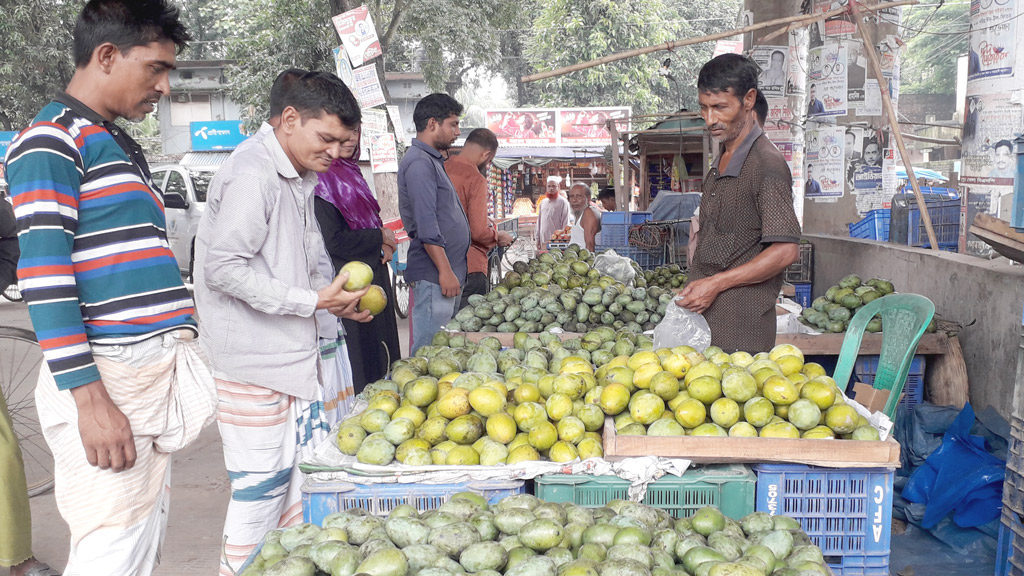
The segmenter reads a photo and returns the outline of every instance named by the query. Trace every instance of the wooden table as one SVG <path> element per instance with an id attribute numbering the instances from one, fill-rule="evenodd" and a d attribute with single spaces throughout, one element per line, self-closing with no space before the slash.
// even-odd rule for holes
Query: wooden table
<path id="1" fill-rule="evenodd" d="M 839 355 L 846 333 L 824 333 L 815 335 L 811 334 L 777 334 L 776 339 L 776 344 L 791 344 L 796 346 L 806 355 Z M 949 337 L 943 332 L 922 335 L 916 354 L 929 355 L 943 355 L 947 353 Z M 880 354 L 883 334 L 879 333 L 864 333 L 859 354 L 876 355 Z"/>

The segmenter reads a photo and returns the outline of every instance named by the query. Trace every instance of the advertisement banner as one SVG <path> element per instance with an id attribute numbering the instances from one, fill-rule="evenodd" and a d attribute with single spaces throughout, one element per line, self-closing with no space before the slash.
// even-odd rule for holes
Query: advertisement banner
<path id="1" fill-rule="evenodd" d="M 630 107 L 617 107 L 615 108 L 582 108 L 562 109 L 558 110 L 559 142 L 564 145 L 589 145 L 602 146 L 610 144 L 610 135 L 606 125 L 608 120 L 615 120 L 617 130 L 629 130 Z"/>
<path id="2" fill-rule="evenodd" d="M 847 57 L 847 47 L 838 43 L 830 42 L 821 47 L 809 50 L 809 54 L 808 107 L 807 113 L 809 117 L 822 116 L 841 116 L 847 114 L 848 78 L 846 69 Z"/>
<path id="3" fill-rule="evenodd" d="M 555 109 L 516 109 L 514 110 L 498 110 L 488 111 L 486 115 L 488 128 L 496 135 L 499 142 L 504 145 L 517 145 L 554 144 L 558 143 L 559 136 L 557 130 L 557 114 Z"/>
<path id="4" fill-rule="evenodd" d="M 331 19 L 354 67 L 359 67 L 382 54 L 382 49 L 368 9 L 365 5 L 335 16 Z"/>
<path id="5" fill-rule="evenodd" d="M 1016 0 L 972 0 L 970 8 L 970 25 L 972 30 L 968 55 L 968 81 L 986 78 L 1012 76 L 1015 58 L 1017 17 Z"/>
<path id="6" fill-rule="evenodd" d="M 360 108 L 371 108 L 386 103 L 375 65 L 370 64 L 356 69 L 353 72 L 355 85 L 353 92 L 360 104 Z"/>
<path id="7" fill-rule="evenodd" d="M 1014 182 L 1014 171 L 1016 162 L 1012 144 L 1015 134 L 1022 133 L 1022 112 L 1021 105 L 1015 101 L 1010 93 L 982 94 L 967 97 L 965 105 L 965 118 L 963 130 L 963 166 L 960 181 L 965 184 L 980 184 L 992 186 L 1012 186 Z"/>
<path id="8" fill-rule="evenodd" d="M 13 139 L 17 136 L 18 132 L 16 131 L 0 131 L 0 169 L 2 169 L 8 149 L 12 143 Z"/>
<path id="9" fill-rule="evenodd" d="M 822 127 L 808 132 L 808 142 L 803 174 L 805 179 L 804 192 L 805 198 L 838 198 L 844 195 L 844 129 L 840 127 Z"/>
<path id="10" fill-rule="evenodd" d="M 750 56 L 761 69 L 758 80 L 759 87 L 767 98 L 780 97 L 785 95 L 789 68 L 788 58 L 789 52 L 789 46 L 755 46 Z"/>
<path id="11" fill-rule="evenodd" d="M 244 131 L 244 124 L 238 120 L 218 121 L 190 122 L 191 146 L 193 151 L 214 151 L 233 150 L 249 136 Z"/>
<path id="12" fill-rule="evenodd" d="M 805 38 L 808 31 L 803 29 L 793 31 L 789 34 L 790 40 L 790 45 L 788 49 L 788 70 L 786 92 L 787 95 L 803 94 L 806 90 L 807 78 L 806 72 L 804 68 L 807 61 L 808 51 Z"/>
<path id="13" fill-rule="evenodd" d="M 398 166 L 397 149 L 396 140 L 394 134 L 388 133 L 383 134 L 373 134 L 369 136 L 370 142 L 370 146 L 371 168 L 373 173 L 398 172 Z"/>
<path id="14" fill-rule="evenodd" d="M 404 127 L 401 120 L 400 111 L 399 107 L 395 105 L 387 105 L 386 108 L 388 115 L 394 128 L 395 133 L 399 139 L 403 139 L 404 131 Z"/>

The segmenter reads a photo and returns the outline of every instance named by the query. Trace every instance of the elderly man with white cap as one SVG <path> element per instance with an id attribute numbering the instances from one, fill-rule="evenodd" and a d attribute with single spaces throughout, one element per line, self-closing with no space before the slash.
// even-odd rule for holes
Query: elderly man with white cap
<path id="1" fill-rule="evenodd" d="M 545 196 L 539 202 L 538 219 L 538 244 L 541 249 L 545 248 L 554 233 L 565 228 L 569 224 L 570 204 L 566 197 L 562 195 L 560 190 L 561 176 L 548 176 L 546 184 Z"/>

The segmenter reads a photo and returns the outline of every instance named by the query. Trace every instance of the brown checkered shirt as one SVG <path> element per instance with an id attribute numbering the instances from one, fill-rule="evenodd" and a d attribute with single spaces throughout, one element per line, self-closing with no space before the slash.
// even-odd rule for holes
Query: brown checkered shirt
<path id="1" fill-rule="evenodd" d="M 705 278 L 737 267 L 753 259 L 771 243 L 799 243 L 801 230 L 793 208 L 792 176 L 784 158 L 756 124 L 731 159 L 725 171 L 719 175 L 717 158 L 703 183 L 703 194 L 699 213 L 700 233 L 690 272 L 690 279 Z M 760 284 L 733 288 L 721 293 L 704 315 L 712 331 L 712 344 L 728 352 L 740 350 L 755 353 L 769 350 L 775 345 L 776 326 L 775 301 L 783 281 L 782 273 Z"/>

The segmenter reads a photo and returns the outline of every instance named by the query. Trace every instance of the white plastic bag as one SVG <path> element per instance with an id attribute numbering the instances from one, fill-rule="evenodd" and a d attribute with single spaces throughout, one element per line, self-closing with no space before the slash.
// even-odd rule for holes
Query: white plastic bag
<path id="1" fill-rule="evenodd" d="M 711 344 L 711 332 L 708 324 L 702 315 L 686 309 L 676 304 L 677 299 L 668 304 L 664 317 L 654 329 L 653 345 L 655 349 L 668 348 L 685 345 L 690 346 L 701 352 Z"/>
<path id="2" fill-rule="evenodd" d="M 608 251 L 597 256 L 594 261 L 594 268 L 598 270 L 601 274 L 607 275 L 630 286 L 636 274 L 629 258 L 616 254 L 613 249 Z"/>

